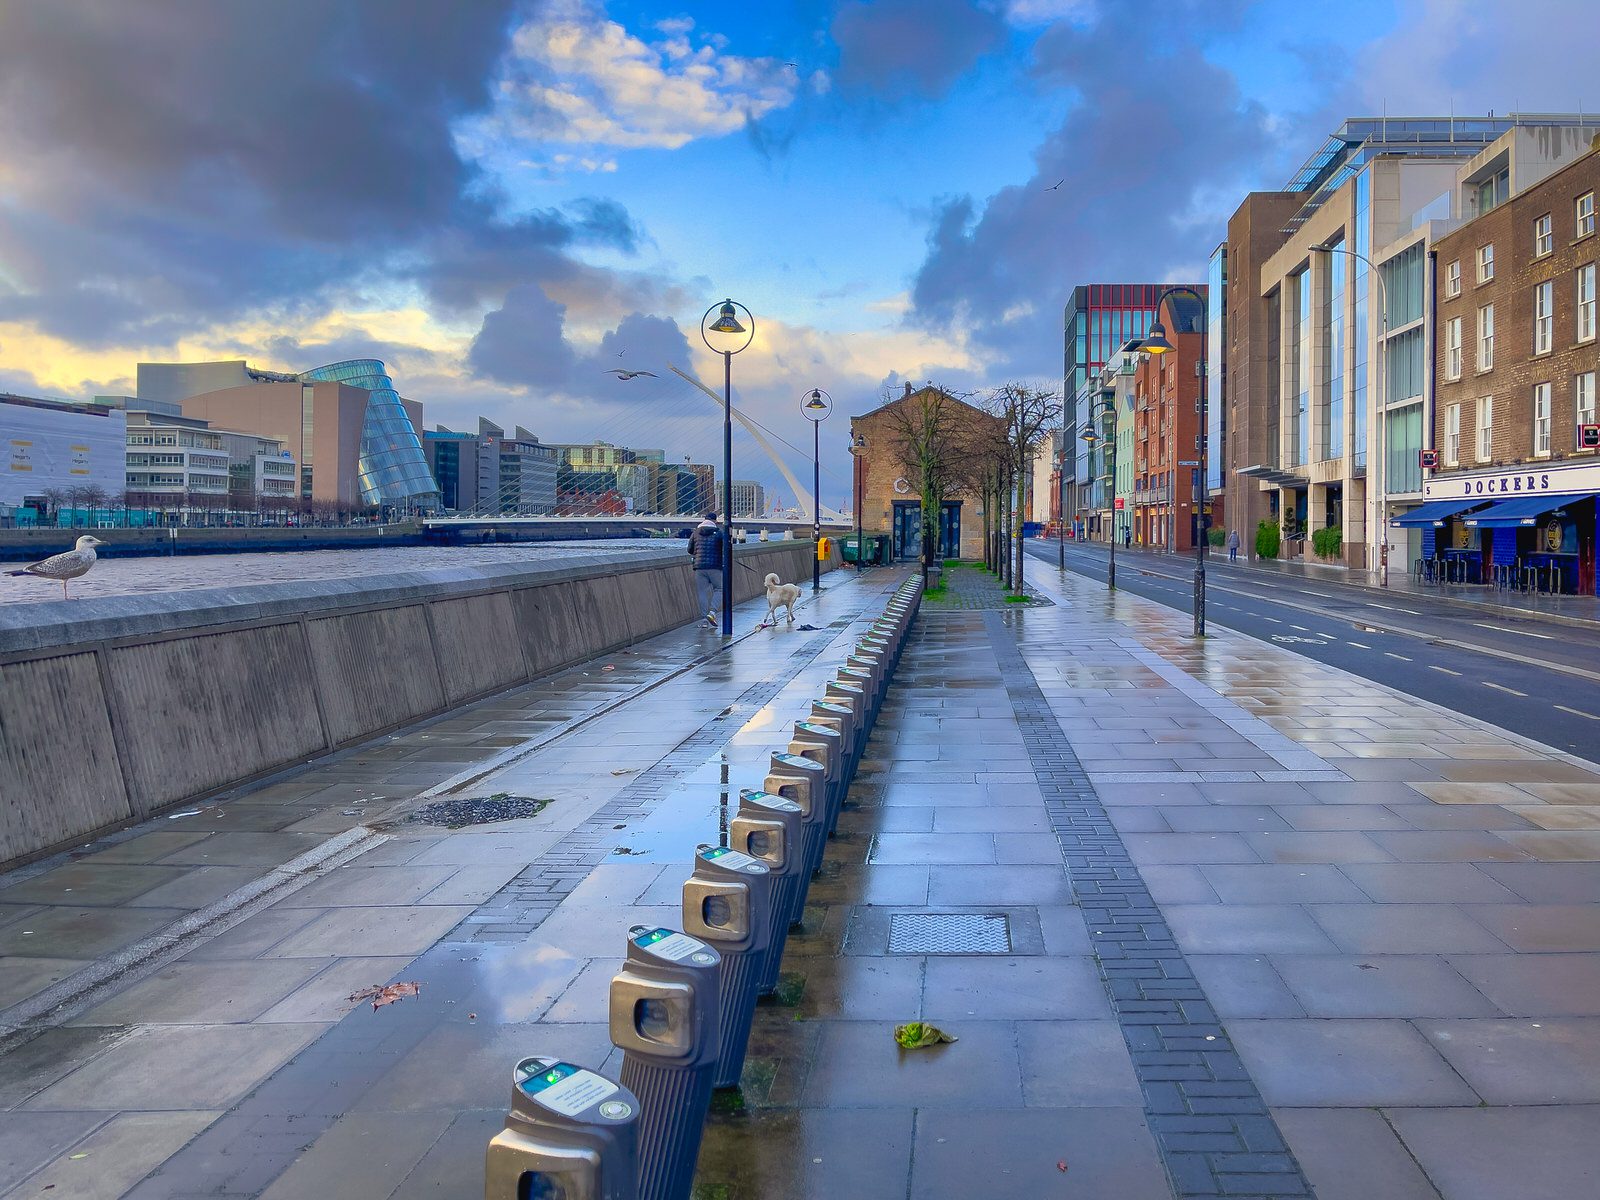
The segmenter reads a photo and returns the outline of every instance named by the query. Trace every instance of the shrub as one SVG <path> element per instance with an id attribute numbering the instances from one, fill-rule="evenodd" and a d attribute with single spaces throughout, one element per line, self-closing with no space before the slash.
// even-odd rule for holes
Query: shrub
<path id="1" fill-rule="evenodd" d="M 1272 559 L 1277 557 L 1280 547 L 1280 532 L 1278 522 L 1263 520 L 1258 523 L 1255 539 L 1255 549 L 1258 557 Z"/>
<path id="2" fill-rule="evenodd" d="M 1313 532 L 1312 539 L 1313 550 L 1320 558 L 1329 559 L 1337 557 L 1342 553 L 1342 528 L 1338 526 L 1330 526 Z"/>
<path id="3" fill-rule="evenodd" d="M 1218 527 L 1212 527 L 1207 532 L 1208 541 L 1211 546 L 1220 548 L 1224 546 L 1226 541 L 1226 531 Z"/>

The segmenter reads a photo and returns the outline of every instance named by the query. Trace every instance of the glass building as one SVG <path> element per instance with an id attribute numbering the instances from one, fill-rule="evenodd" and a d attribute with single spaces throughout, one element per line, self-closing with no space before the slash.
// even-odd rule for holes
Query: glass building
<path id="1" fill-rule="evenodd" d="M 440 492 L 427 464 L 421 443 L 381 360 L 350 360 L 323 366 L 301 374 L 305 382 L 338 382 L 369 391 L 369 398 L 363 423 L 358 471 L 363 501 L 369 504 L 436 510 L 440 504 Z"/>

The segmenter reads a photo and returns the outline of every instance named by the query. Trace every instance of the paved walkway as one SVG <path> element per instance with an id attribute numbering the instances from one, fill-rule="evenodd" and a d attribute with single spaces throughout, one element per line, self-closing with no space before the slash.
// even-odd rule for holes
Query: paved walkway
<path id="1" fill-rule="evenodd" d="M 937 611 L 926 605 L 785 966 L 784 1002 L 759 1008 L 739 1109 L 712 1117 L 698 1183 L 703 1197 L 1137 1197 L 1315 1194 L 1325 1200 L 1550 1200 L 1600 1192 L 1600 775 L 1558 753 L 1222 629 L 1196 646 L 1183 615 L 1030 561 L 1029 588 L 1052 607 Z M 555 798 L 536 818 L 454 831 L 406 826 L 138 981 L 0 1058 L 0 1197 L 49 1196 L 402 1198 L 477 1195 L 485 1141 L 503 1118 L 511 1062 L 547 1050 L 612 1069 L 604 996 L 627 925 L 673 920 L 694 843 L 714 839 L 724 792 L 749 785 L 891 574 L 879 571 L 836 585 L 800 617 L 821 629 L 768 631 L 677 675 L 478 781 L 471 791 Z M 889 953 L 894 916 L 909 912 L 970 918 L 956 933 L 1004 933 L 1003 954 Z M 930 1019 L 961 1040 L 929 1051 L 898 1051 L 894 1023 Z M 345 999 L 360 986 L 417 979 L 422 995 L 376 1011 Z M 16 905 L 0 936 L 28 930 L 46 905 Z"/>

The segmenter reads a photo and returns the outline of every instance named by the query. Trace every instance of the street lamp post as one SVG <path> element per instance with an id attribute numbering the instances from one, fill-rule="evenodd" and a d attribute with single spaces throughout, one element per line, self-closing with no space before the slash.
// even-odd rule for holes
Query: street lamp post
<path id="1" fill-rule="evenodd" d="M 1320 243 L 1309 247 L 1314 252 L 1344 254 L 1365 264 L 1379 288 L 1381 331 L 1376 351 L 1377 365 L 1376 378 L 1378 419 L 1376 434 L 1377 450 L 1374 456 L 1376 469 L 1368 472 L 1369 511 L 1376 511 L 1375 529 L 1379 539 L 1379 582 L 1382 587 L 1388 587 L 1387 489 L 1386 434 L 1388 399 L 1384 391 L 1387 353 L 1388 317 L 1386 285 L 1381 272 L 1366 255 L 1333 243 Z M 1375 479 L 1378 483 L 1375 488 L 1370 482 Z"/>
<path id="2" fill-rule="evenodd" d="M 813 424 L 814 440 L 813 533 L 813 594 L 820 592 L 820 558 L 816 551 L 820 543 L 820 424 L 831 413 L 832 399 L 827 392 L 819 388 L 813 388 L 801 407 L 802 414 Z M 859 559 L 859 542 L 857 552 Z"/>
<path id="3" fill-rule="evenodd" d="M 1157 316 L 1140 348 L 1158 355 L 1173 351 L 1174 346 L 1167 338 L 1159 319 L 1162 304 L 1169 297 L 1180 294 L 1192 296 L 1201 307 L 1199 372 L 1199 428 L 1196 483 L 1193 492 L 1195 507 L 1194 539 L 1195 565 L 1193 581 L 1193 633 L 1195 637 L 1205 637 L 1205 572 L 1207 533 L 1205 518 L 1208 486 L 1207 475 L 1208 432 L 1207 420 L 1208 384 L 1207 325 L 1206 298 L 1195 288 L 1184 285 L 1166 287 L 1157 298 L 1154 309 Z M 1173 528 L 1175 544 L 1176 525 L 1174 480 Z"/>
<path id="4" fill-rule="evenodd" d="M 1064 425 L 1061 434 L 1061 441 L 1058 458 L 1058 568 L 1065 570 L 1065 537 L 1066 527 L 1065 478 L 1068 442 L 1067 431 Z"/>
<path id="5" fill-rule="evenodd" d="M 728 299 L 720 304 L 711 306 L 702 317 L 701 328 L 703 340 L 712 351 L 723 356 L 725 369 L 725 398 L 723 452 L 723 479 L 722 636 L 732 636 L 733 627 L 732 444 L 731 361 L 733 355 L 746 349 L 754 338 L 755 323 L 747 308 Z M 747 326 L 738 320 L 737 309 L 744 309 Z M 717 320 L 707 325 L 713 311 L 718 313 Z"/>
<path id="6" fill-rule="evenodd" d="M 863 493 L 862 479 L 863 461 L 868 443 L 864 435 L 855 434 L 850 449 L 853 459 L 853 477 L 854 491 L 852 507 L 854 511 L 856 531 L 855 541 L 856 557 L 856 569 L 858 576 L 864 568 L 863 532 L 862 515 Z"/>
<path id="7" fill-rule="evenodd" d="M 1092 454 L 1097 442 L 1102 440 L 1095 423 L 1109 417 L 1112 423 L 1112 434 L 1106 441 L 1105 460 L 1111 479 L 1112 509 L 1109 565 L 1108 570 L 1108 590 L 1116 591 L 1115 568 L 1116 531 L 1115 522 L 1115 473 L 1116 453 L 1115 430 L 1115 405 L 1112 391 L 1103 390 L 1100 399 L 1090 409 L 1090 420 L 1083 428 L 1080 437 L 1087 443 Z"/>

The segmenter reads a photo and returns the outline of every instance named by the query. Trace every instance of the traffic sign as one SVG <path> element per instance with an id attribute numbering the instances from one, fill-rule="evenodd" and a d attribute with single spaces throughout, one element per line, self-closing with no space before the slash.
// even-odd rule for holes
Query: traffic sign
<path id="1" fill-rule="evenodd" d="M 1593 449 L 1600 448 L 1600 424 L 1584 424 L 1579 427 L 1579 449 Z"/>
<path id="2" fill-rule="evenodd" d="M 1426 469 L 1437 469 L 1439 462 L 1439 451 L 1432 449 L 1424 449 L 1419 451 L 1419 460 L 1421 468 Z"/>
<path id="3" fill-rule="evenodd" d="M 1125 510 L 1125 497 L 1119 497 L 1121 496 L 1115 498 L 1114 506 L 1115 510 L 1120 511 Z"/>

